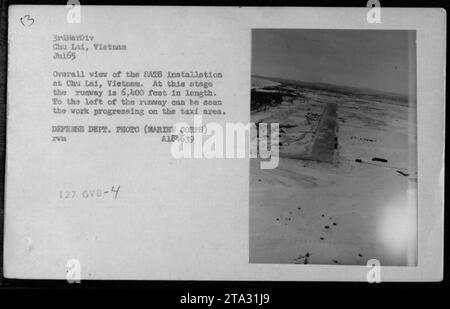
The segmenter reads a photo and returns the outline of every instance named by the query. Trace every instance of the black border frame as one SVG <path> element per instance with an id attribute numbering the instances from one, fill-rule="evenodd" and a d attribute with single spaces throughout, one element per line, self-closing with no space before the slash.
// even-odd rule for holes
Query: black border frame
<path id="1" fill-rule="evenodd" d="M 220 296 L 224 293 L 269 293 L 272 299 L 271 304 L 289 301 L 296 302 L 299 306 L 304 302 L 299 302 L 299 293 L 306 294 L 310 291 L 320 289 L 340 291 L 347 290 L 356 290 L 360 293 L 388 290 L 401 295 L 407 290 L 416 291 L 420 289 L 433 290 L 445 290 L 449 288 L 448 277 L 448 267 L 449 263 L 448 252 L 449 245 L 448 228 L 445 229 L 444 242 L 444 278 L 441 282 L 421 283 L 411 283 L 413 282 L 370 284 L 363 282 L 302 282 L 262 281 L 130 281 L 82 280 L 81 284 L 69 284 L 64 280 L 34 280 L 8 279 L 4 278 L 2 269 L 3 257 L 4 183 L 4 176 L 6 141 L 6 98 L 7 38 L 7 22 L 8 6 L 12 4 L 41 4 L 66 5 L 68 1 L 30 1 L 0 0 L 0 161 L 0 274 L 0 290 L 5 289 L 11 290 L 20 289 L 93 289 L 97 291 L 101 289 L 151 289 L 153 293 L 152 297 L 163 299 L 168 303 L 179 304 L 179 296 L 189 293 Z M 80 0 L 82 5 L 166 5 L 170 6 L 179 5 L 206 6 L 289 6 L 312 7 L 366 7 L 367 0 L 341 1 L 327 1 L 321 0 L 311 1 L 288 1 L 284 0 L 276 1 L 237 1 L 233 2 L 215 1 L 157 1 L 132 1 L 118 0 L 102 1 L 96 0 L 90 1 Z M 382 7 L 434 7 L 447 9 L 449 3 L 445 1 L 430 1 L 380 0 Z M 447 226 L 450 219 L 448 212 L 445 212 L 444 221 Z M 169 290 L 169 299 L 165 295 Z"/>

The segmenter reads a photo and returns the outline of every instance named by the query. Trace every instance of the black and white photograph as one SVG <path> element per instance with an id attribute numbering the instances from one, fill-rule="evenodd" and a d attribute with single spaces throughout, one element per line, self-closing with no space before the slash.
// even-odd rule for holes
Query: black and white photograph
<path id="1" fill-rule="evenodd" d="M 364 30 L 252 29 L 251 121 L 255 123 L 279 123 L 279 165 L 273 169 L 261 169 L 257 161 L 252 159 L 250 175 L 250 263 L 352 265 L 364 265 L 373 259 L 386 266 L 415 266 L 417 254 L 417 201 L 415 196 L 417 184 L 416 153 L 416 32 L 406 30 Z"/>
<path id="2" fill-rule="evenodd" d="M 439 7 L 396 7 L 383 1 L 364 1 L 351 7 L 340 3 L 328 8 L 316 1 L 312 6 L 266 5 L 229 6 L 128 3 L 102 5 L 83 0 L 42 5 L 10 0 L 0 0 L 0 100 L 0 152 L 2 156 L 0 219 L 0 288 L 119 288 L 136 287 L 152 289 L 162 298 L 162 289 L 175 287 L 171 297 L 163 299 L 167 306 L 191 304 L 206 307 L 235 304 L 265 307 L 290 298 L 297 304 L 305 301 L 299 292 L 325 287 L 341 292 L 340 288 L 417 285 L 444 286 L 444 193 L 446 37 L 447 12 Z M 327 290 L 319 293 L 337 305 Z"/>

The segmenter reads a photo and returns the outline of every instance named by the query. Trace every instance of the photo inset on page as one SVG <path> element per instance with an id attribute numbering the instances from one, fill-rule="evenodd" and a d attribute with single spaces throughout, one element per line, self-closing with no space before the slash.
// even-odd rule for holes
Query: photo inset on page
<path id="1" fill-rule="evenodd" d="M 251 159 L 250 189 L 250 263 L 352 265 L 364 265 L 374 259 L 384 266 L 417 266 L 417 235 L 416 106 L 416 32 L 407 30 L 311 30 L 289 29 L 252 29 L 251 121 L 255 123 L 279 124 L 279 139 L 279 165 L 274 169 L 261 169 L 258 160 Z"/>

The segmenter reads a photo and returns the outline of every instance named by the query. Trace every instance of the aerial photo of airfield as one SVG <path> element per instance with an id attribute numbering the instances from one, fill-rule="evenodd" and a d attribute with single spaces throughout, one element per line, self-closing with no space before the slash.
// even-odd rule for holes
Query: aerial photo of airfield
<path id="1" fill-rule="evenodd" d="M 276 169 L 261 169 L 258 159 L 251 159 L 250 180 L 250 263 L 349 265 L 365 265 L 372 259 L 378 260 L 382 266 L 417 266 L 417 211 L 416 190 L 417 184 L 416 157 L 415 31 L 387 30 L 334 30 L 254 29 L 252 35 L 251 121 L 255 123 L 279 123 L 279 130 L 270 134 L 279 134 L 279 163 Z"/>

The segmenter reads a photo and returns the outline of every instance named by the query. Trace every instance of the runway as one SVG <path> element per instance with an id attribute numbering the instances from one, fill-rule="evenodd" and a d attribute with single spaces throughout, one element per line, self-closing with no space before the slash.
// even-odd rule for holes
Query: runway
<path id="1" fill-rule="evenodd" d="M 309 157 L 310 160 L 318 161 L 323 162 L 333 162 L 334 156 L 335 144 L 337 144 L 337 135 L 336 137 L 337 124 L 336 120 L 337 116 L 337 111 L 338 105 L 335 103 L 327 103 L 325 107 L 318 127 L 314 138 Z"/>

